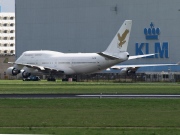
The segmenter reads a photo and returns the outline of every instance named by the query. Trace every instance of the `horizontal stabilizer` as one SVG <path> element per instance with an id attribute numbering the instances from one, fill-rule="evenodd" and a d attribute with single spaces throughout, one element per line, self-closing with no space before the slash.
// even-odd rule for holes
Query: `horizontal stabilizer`
<path id="1" fill-rule="evenodd" d="M 156 55 L 154 54 L 144 54 L 146 55 L 141 55 L 129 56 L 128 60 L 141 58 L 151 56 Z"/>
<path id="2" fill-rule="evenodd" d="M 15 62 L 7 62 L 10 64 L 15 64 Z"/>
<path id="3" fill-rule="evenodd" d="M 119 59 L 119 58 L 105 53 L 103 52 L 99 52 L 101 53 L 96 53 L 102 56 L 112 60 Z"/>

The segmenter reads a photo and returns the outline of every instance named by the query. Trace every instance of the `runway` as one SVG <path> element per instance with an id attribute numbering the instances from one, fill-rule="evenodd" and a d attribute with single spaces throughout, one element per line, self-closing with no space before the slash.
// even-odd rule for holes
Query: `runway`
<path id="1" fill-rule="evenodd" d="M 180 95 L 172 94 L 173 95 L 160 94 L 156 95 L 158 94 L 0 94 L 0 98 L 2 99 L 7 98 L 14 98 L 18 99 L 31 98 L 38 99 L 49 98 L 53 99 L 51 98 L 180 98 Z"/>

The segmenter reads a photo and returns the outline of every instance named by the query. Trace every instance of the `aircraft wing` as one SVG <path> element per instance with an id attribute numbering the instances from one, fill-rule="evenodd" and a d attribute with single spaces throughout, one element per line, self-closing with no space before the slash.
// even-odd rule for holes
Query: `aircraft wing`
<path id="1" fill-rule="evenodd" d="M 64 73 L 64 71 L 55 69 L 56 68 L 45 67 L 31 64 L 15 63 L 9 62 L 8 63 L 19 65 L 21 66 L 25 66 L 29 68 L 38 69 L 40 71 L 54 71 Z"/>
<path id="2" fill-rule="evenodd" d="M 116 65 L 111 67 L 111 69 L 115 69 L 119 70 L 120 69 L 127 68 L 132 69 L 130 68 L 135 69 L 137 69 L 141 67 L 145 67 L 156 66 L 166 66 L 179 65 L 178 63 L 176 64 L 148 64 L 134 65 Z"/>
<path id="3" fill-rule="evenodd" d="M 128 60 L 140 58 L 151 56 L 156 55 L 154 54 L 144 54 L 146 55 L 141 55 L 129 56 Z"/>
<path id="4" fill-rule="evenodd" d="M 123 74 L 128 74 L 126 75 L 134 74 L 140 67 L 144 67 L 159 66 L 167 66 L 178 65 L 180 64 L 144 64 L 140 65 L 118 65 L 112 66 L 111 69 L 120 70 L 120 73 Z M 110 68 L 108 69 L 106 70 L 110 70 Z"/>

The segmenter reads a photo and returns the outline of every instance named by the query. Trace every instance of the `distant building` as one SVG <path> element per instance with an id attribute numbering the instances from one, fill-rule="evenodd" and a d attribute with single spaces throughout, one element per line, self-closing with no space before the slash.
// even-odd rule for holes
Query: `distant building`
<path id="1" fill-rule="evenodd" d="M 15 55 L 15 13 L 0 13 L 0 55 Z"/>
<path id="2" fill-rule="evenodd" d="M 179 27 L 180 21 L 180 0 L 171 0 L 173 1 L 163 0 L 154 1 L 146 0 L 73 0 L 52 0 L 54 1 L 46 0 L 16 0 L 16 30 L 16 60 L 24 51 L 33 50 L 49 50 L 58 51 L 66 53 L 79 52 L 100 52 L 105 50 L 115 35 L 117 31 L 124 21 L 130 19 L 133 24 L 129 42 L 128 51 L 131 56 L 144 54 L 155 53 L 156 55 L 151 57 L 133 60 L 121 63 L 122 64 L 168 64 L 177 63 L 180 59 L 179 51 L 180 49 L 180 31 Z M 174 72 L 180 72 L 180 66 L 161 66 L 159 67 L 146 67 L 138 69 L 138 72 Z"/>

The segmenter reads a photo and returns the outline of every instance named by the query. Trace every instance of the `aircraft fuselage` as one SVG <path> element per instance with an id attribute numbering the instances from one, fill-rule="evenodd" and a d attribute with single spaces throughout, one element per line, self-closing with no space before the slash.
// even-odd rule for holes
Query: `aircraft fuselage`
<path id="1" fill-rule="evenodd" d="M 35 65 L 39 66 L 52 68 L 64 72 L 64 74 L 86 74 L 91 73 L 98 72 L 107 68 L 111 66 L 126 60 L 129 58 L 125 57 L 122 57 L 122 59 L 118 59 L 112 60 L 102 56 L 96 53 L 65 53 L 50 51 L 29 51 L 25 52 L 18 58 L 16 62 L 18 63 Z"/>

